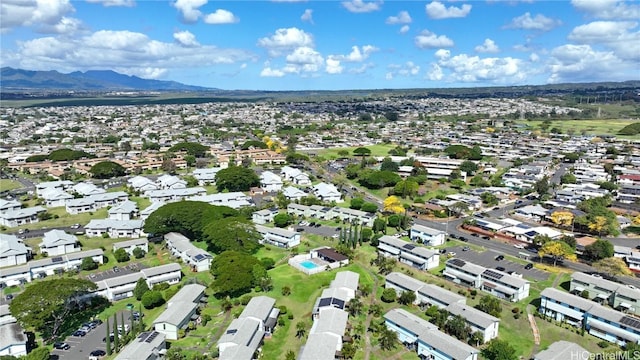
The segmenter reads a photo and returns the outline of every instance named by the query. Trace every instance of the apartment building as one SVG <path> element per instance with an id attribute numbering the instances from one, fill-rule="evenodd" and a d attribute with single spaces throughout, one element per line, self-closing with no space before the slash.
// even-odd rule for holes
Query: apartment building
<path id="1" fill-rule="evenodd" d="M 580 272 L 574 272 L 571 276 L 570 289 L 571 293 L 582 296 L 584 291 L 589 299 L 604 305 L 608 305 L 613 308 L 623 312 L 640 315 L 640 290 L 632 287 L 605 279 L 600 276 L 591 275 Z"/>
<path id="2" fill-rule="evenodd" d="M 426 270 L 437 267 L 439 264 L 439 254 L 436 252 L 409 242 L 390 236 L 384 235 L 379 240 L 378 253 L 386 257 L 392 257 L 397 259 L 402 263 L 404 263 L 421 270 Z"/>

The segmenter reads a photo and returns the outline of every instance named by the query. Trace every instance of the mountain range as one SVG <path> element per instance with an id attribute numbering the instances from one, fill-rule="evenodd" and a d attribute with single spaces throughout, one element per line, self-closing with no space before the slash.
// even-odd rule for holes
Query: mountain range
<path id="1" fill-rule="evenodd" d="M 193 91 L 214 90 L 216 89 L 187 85 L 173 81 L 166 81 L 145 79 L 135 76 L 124 75 L 110 70 L 92 70 L 84 72 L 78 71 L 66 74 L 55 71 L 36 71 L 2 67 L 0 77 L 2 91 L 29 90 L 56 90 L 79 91 L 130 91 L 134 90 L 141 91 Z"/>

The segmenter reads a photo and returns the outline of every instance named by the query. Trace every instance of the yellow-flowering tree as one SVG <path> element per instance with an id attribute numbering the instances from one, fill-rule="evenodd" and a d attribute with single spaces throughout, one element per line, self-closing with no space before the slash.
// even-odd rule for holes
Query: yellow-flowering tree
<path id="1" fill-rule="evenodd" d="M 405 209 L 399 198 L 395 196 L 389 196 L 384 200 L 383 205 L 383 210 L 387 212 L 397 213 L 395 214 L 401 213 L 405 211 Z"/>
<path id="2" fill-rule="evenodd" d="M 615 257 L 609 257 L 600 260 L 593 263 L 593 267 L 594 267 L 600 271 L 611 276 L 625 275 L 630 276 L 632 275 L 632 272 L 627 266 L 623 259 Z"/>
<path id="3" fill-rule="evenodd" d="M 551 219 L 554 224 L 562 226 L 570 226 L 575 216 L 571 213 L 572 212 L 559 210 L 560 211 L 556 211 L 551 214 Z"/>
<path id="4" fill-rule="evenodd" d="M 574 262 L 577 258 L 575 254 L 573 249 L 566 243 L 562 241 L 551 241 L 546 243 L 539 249 L 538 254 L 541 258 L 548 255 L 553 257 L 554 263 L 554 267 L 559 259 L 566 259 Z"/>
<path id="5" fill-rule="evenodd" d="M 595 216 L 595 217 L 592 222 L 588 224 L 589 229 L 592 231 L 598 232 L 598 234 L 601 234 L 603 230 L 604 230 L 608 223 L 608 219 L 606 217 L 602 216 Z"/>
<path id="6" fill-rule="evenodd" d="M 636 215 L 638 216 L 634 217 L 633 222 L 634 225 L 636 225 L 640 226 L 640 215 Z"/>

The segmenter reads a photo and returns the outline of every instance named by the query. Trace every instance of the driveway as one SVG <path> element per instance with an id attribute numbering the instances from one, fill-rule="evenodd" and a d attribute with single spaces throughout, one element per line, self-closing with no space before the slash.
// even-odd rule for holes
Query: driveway
<path id="1" fill-rule="evenodd" d="M 506 272 L 513 271 L 523 275 L 523 277 L 540 281 L 548 279 L 549 273 L 533 268 L 528 270 L 524 269 L 524 265 L 511 261 L 507 258 L 500 261 L 495 260 L 496 257 L 503 253 L 491 250 L 486 250 L 482 252 L 478 252 L 472 249 L 466 251 L 462 251 L 462 246 L 456 246 L 447 248 L 448 252 L 456 252 L 456 257 L 490 269 L 494 269 L 498 266 L 504 267 Z"/>
<path id="2" fill-rule="evenodd" d="M 87 279 L 96 282 L 107 279 L 124 275 L 139 272 L 143 268 L 148 267 L 139 263 L 130 263 L 123 265 L 115 265 L 118 269 L 113 268 L 100 272 L 96 272 L 86 276 Z"/>

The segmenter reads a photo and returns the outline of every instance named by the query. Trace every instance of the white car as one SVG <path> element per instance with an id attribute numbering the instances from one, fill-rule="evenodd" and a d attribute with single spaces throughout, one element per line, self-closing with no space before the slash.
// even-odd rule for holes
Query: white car
<path id="1" fill-rule="evenodd" d="M 514 244 L 513 246 L 518 249 L 524 249 L 524 246 L 520 244 Z"/>

